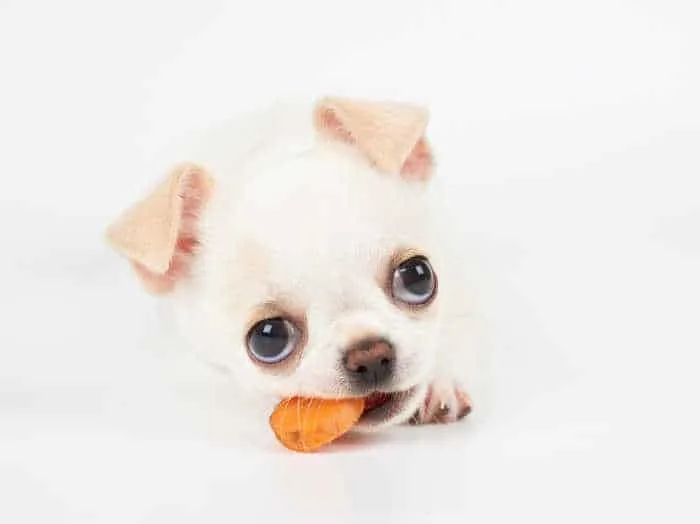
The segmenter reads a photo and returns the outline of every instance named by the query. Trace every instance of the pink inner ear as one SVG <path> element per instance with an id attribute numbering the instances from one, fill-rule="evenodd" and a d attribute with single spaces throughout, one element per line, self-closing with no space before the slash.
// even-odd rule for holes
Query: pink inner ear
<path id="1" fill-rule="evenodd" d="M 355 140 L 350 133 L 344 126 L 333 110 L 328 109 L 320 112 L 318 124 L 321 128 L 326 130 L 331 136 L 337 140 L 350 144 L 355 144 Z"/>
<path id="2" fill-rule="evenodd" d="M 191 267 L 192 257 L 196 252 L 199 246 L 197 222 L 201 210 L 209 195 L 210 188 L 206 178 L 193 173 L 184 177 L 178 198 L 182 200 L 181 214 L 178 235 L 177 239 L 169 266 L 165 273 L 159 274 L 151 271 L 138 262 L 132 262 L 133 267 L 147 289 L 156 294 L 170 292 L 177 282 L 188 275 Z"/>
<path id="3" fill-rule="evenodd" d="M 407 177 L 418 180 L 425 180 L 429 178 L 432 172 L 434 162 L 432 153 L 428 144 L 425 138 L 421 138 L 409 155 L 401 170 L 401 174 Z"/>

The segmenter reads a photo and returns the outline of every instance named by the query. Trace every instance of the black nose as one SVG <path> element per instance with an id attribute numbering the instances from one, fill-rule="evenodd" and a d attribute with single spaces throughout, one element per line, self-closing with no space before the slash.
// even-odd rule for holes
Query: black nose
<path id="1" fill-rule="evenodd" d="M 346 352 L 343 362 L 349 376 L 354 385 L 364 389 L 378 387 L 387 382 L 392 376 L 395 365 L 395 351 L 393 346 L 388 340 L 375 338 L 363 340 L 355 344 Z"/>

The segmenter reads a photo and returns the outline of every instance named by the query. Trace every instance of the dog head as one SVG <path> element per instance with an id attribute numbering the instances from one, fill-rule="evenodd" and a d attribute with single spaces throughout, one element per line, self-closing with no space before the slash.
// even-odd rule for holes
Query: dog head
<path id="1" fill-rule="evenodd" d="M 431 209 L 430 181 L 434 159 L 425 136 L 427 111 L 410 105 L 327 98 L 309 108 L 279 117 L 256 138 L 240 148 L 240 133 L 218 136 L 218 154 L 190 159 L 196 163 L 179 164 L 153 193 L 129 209 L 108 229 L 108 240 L 117 251 L 128 258 L 145 287 L 153 293 L 170 293 L 178 304 L 182 322 L 200 346 L 233 371 L 244 384 L 277 396 L 367 397 L 367 408 L 359 426 L 368 430 L 408 419 L 422 399 L 435 362 L 441 314 L 441 256 Z"/>

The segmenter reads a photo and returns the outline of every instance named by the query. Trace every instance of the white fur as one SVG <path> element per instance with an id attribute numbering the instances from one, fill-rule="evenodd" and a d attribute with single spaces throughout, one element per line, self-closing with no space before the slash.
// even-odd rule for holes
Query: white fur
<path id="1" fill-rule="evenodd" d="M 418 385 L 418 394 L 392 422 L 404 421 L 421 406 L 428 385 L 434 382 L 445 403 L 455 408 L 456 369 L 449 353 L 466 351 L 465 330 L 454 326 L 465 318 L 458 306 L 461 294 L 442 241 L 444 233 L 436 214 L 436 200 L 431 187 L 405 181 L 401 177 L 379 174 L 354 148 L 320 139 L 313 129 L 310 106 L 282 106 L 233 124 L 223 125 L 204 135 L 184 159 L 204 164 L 215 178 L 215 191 L 201 218 L 202 248 L 195 261 L 192 277 L 177 287 L 175 304 L 182 328 L 196 347 L 214 362 L 229 369 L 244 386 L 281 397 L 296 395 L 339 396 L 351 394 L 338 367 L 343 352 L 358 332 L 391 338 L 397 349 L 397 377 L 391 389 L 402 390 Z M 245 339 L 251 313 L 256 306 L 282 296 L 306 317 L 308 339 L 298 366 L 284 373 L 274 373 L 252 361 L 246 352 Z M 377 282 L 378 275 L 389 274 L 388 259 L 400 247 L 418 249 L 428 256 L 438 276 L 439 296 L 426 312 L 410 315 L 393 303 Z"/>

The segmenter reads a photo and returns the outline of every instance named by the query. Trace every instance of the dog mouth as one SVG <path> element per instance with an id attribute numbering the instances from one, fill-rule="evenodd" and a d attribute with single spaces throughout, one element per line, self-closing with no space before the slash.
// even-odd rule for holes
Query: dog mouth
<path id="1" fill-rule="evenodd" d="M 365 397 L 365 405 L 364 410 L 359 420 L 359 426 L 367 428 L 377 426 L 387 422 L 404 412 L 404 408 L 412 400 L 416 393 L 417 388 L 415 387 L 404 391 L 392 392 L 373 392 Z"/>

